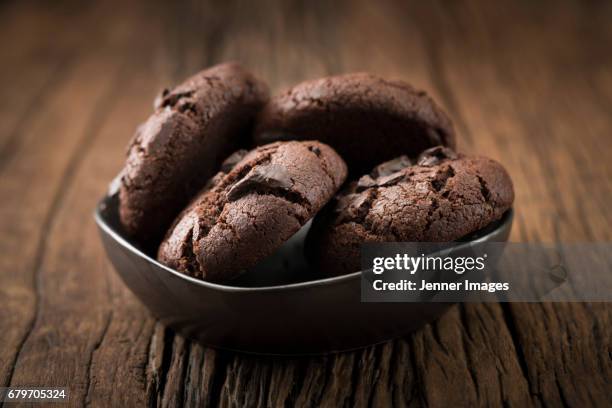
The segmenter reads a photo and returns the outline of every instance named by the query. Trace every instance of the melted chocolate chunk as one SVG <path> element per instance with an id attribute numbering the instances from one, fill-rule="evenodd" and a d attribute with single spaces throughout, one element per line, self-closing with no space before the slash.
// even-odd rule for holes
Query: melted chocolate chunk
<path id="1" fill-rule="evenodd" d="M 371 198 L 368 193 L 357 193 L 355 194 L 350 194 L 343 196 L 338 199 L 337 205 L 334 211 L 339 214 L 337 221 L 338 224 L 361 216 L 368 209 Z"/>
<path id="2" fill-rule="evenodd" d="M 265 166 L 255 167 L 241 180 L 234 184 L 228 192 L 227 198 L 230 202 L 235 201 L 243 196 L 253 192 L 265 192 L 273 190 L 288 190 L 293 186 L 293 182 L 287 170 L 284 166 L 274 164 L 270 164 Z"/>
<path id="3" fill-rule="evenodd" d="M 403 172 L 397 172 L 395 173 L 381 177 L 377 180 L 377 185 L 381 187 L 384 187 L 393 185 L 404 179 L 404 175 L 405 176 Z"/>
<path id="4" fill-rule="evenodd" d="M 154 109 L 158 109 L 162 107 L 164 102 L 164 100 L 169 94 L 171 90 L 167 88 L 164 88 L 155 98 L 153 103 Z"/>
<path id="5" fill-rule="evenodd" d="M 375 167 L 371 172 L 371 176 L 375 178 L 387 176 L 397 172 L 404 168 L 412 165 L 412 163 L 408 156 L 403 155 L 389 161 L 383 163 Z"/>
<path id="6" fill-rule="evenodd" d="M 458 155 L 452 150 L 446 147 L 442 146 L 438 146 L 431 148 L 424 151 L 418 157 L 417 164 L 421 166 L 433 166 L 441 163 L 446 160 L 452 160 L 457 159 Z"/>
<path id="7" fill-rule="evenodd" d="M 368 175 L 363 175 L 358 181 L 355 188 L 356 192 L 360 192 L 369 188 L 374 187 L 377 185 L 376 181 L 371 177 Z"/>

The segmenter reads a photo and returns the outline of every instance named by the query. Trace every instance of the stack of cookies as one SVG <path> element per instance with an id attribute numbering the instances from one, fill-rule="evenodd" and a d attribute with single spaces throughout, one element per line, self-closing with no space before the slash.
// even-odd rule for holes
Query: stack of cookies
<path id="1" fill-rule="evenodd" d="M 211 282 L 229 282 L 270 256 L 312 219 L 306 242 L 306 254 L 314 276 L 332 276 L 359 271 L 360 245 L 365 242 L 447 242 L 461 239 L 500 219 L 513 203 L 512 180 L 500 164 L 488 158 L 460 154 L 455 151 L 455 132 L 449 118 L 426 94 L 401 81 L 389 81 L 370 74 L 351 74 L 304 82 L 270 99 L 267 85 L 236 64 L 230 62 L 202 71 L 172 89 L 164 90 L 155 101 L 155 112 L 137 130 L 130 144 L 126 164 L 118 179 L 119 213 L 124 232 L 143 247 L 156 252 L 159 261 L 180 272 Z"/>

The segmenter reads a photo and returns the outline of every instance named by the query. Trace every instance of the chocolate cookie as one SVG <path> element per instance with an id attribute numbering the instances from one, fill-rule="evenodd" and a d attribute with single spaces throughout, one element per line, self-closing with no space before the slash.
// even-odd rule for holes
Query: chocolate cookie
<path id="1" fill-rule="evenodd" d="M 260 147 L 248 153 L 228 172 L 218 174 L 192 203 L 179 216 L 168 232 L 158 251 L 159 261 L 181 272 L 209 281 L 218 282 L 230 280 L 269 255 L 300 229 L 337 191 L 346 177 L 346 165 L 333 149 L 326 145 L 313 141 L 295 142 L 274 143 Z"/>
<path id="2" fill-rule="evenodd" d="M 271 99 L 259 116 L 255 134 L 256 144 L 262 144 L 277 140 L 302 139 L 317 139 L 334 147 L 347 163 L 351 174 L 363 174 L 376 164 L 403 154 L 414 157 L 424 150 L 437 145 L 455 146 L 455 134 L 450 119 L 426 94 L 401 81 L 388 81 L 373 75 L 364 73 L 355 73 L 304 82 Z"/>
<path id="3" fill-rule="evenodd" d="M 119 189 L 120 217 L 124 229 L 142 243 L 158 243 L 172 221 L 204 184 L 218 169 L 220 163 L 230 153 L 248 142 L 255 115 L 269 98 L 267 86 L 235 63 L 229 63 L 216 66 L 198 73 L 172 89 L 163 91 L 154 103 L 155 111 L 137 130 L 129 146 L 126 164 L 120 175 Z"/>
<path id="4" fill-rule="evenodd" d="M 447 242 L 456 240 L 478 230 L 499 219 L 511 207 L 514 197 L 511 179 L 505 170 L 499 163 L 487 158 L 460 155 L 447 148 L 437 147 L 424 152 L 413 166 L 405 156 L 379 166 L 371 173 L 348 185 L 316 219 L 307 239 L 307 250 L 310 259 L 323 274 L 330 276 L 356 272 L 360 267 L 360 245 L 365 242 Z"/>

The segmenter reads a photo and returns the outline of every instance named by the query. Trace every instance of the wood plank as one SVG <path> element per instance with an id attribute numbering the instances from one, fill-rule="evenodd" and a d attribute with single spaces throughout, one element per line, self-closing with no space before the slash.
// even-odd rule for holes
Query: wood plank
<path id="1" fill-rule="evenodd" d="M 2 353 L 14 353 L 23 336 L 33 323 L 38 297 L 36 276 L 46 249 L 48 232 L 54 221 L 55 214 L 60 204 L 62 182 L 73 169 L 71 157 L 79 153 L 79 148 L 90 117 L 94 114 L 96 100 L 102 95 L 107 84 L 104 80 L 88 85 L 91 73 L 111 72 L 113 68 L 102 61 L 89 59 L 79 64 L 78 74 L 56 93 L 46 110 L 30 122 L 30 127 L 24 134 L 24 143 L 19 153 L 28 159 L 13 159 L 4 169 L 0 184 L 0 190 L 6 198 L 0 205 L 3 239 L 1 245 L 3 253 L 13 255 L 3 258 L 1 272 L 3 279 L 8 283 L 1 288 L 8 304 L 4 310 L 8 319 L 1 320 L 6 329 L 2 330 L 3 344 L 11 346 L 2 349 Z M 7 362 L 12 361 L 8 355 L 3 355 L 1 360 Z M 8 373 L 2 372 L 2 382 L 7 381 Z M 73 106 L 71 113 L 65 110 L 65 106 Z M 73 120 L 61 120 L 68 114 Z M 12 365 L 8 362 L 3 368 Z"/>
<path id="2" fill-rule="evenodd" d="M 0 190 L 6 198 L 0 205 L 0 215 L 3 240 L 0 244 L 2 253 L 12 255 L 3 258 L 0 273 L 5 284 L 1 290 L 6 303 L 3 312 L 1 341 L 4 346 L 0 352 L 0 383 L 10 384 L 14 375 L 19 379 L 19 356 L 30 347 L 27 340 L 36 326 L 44 296 L 53 294 L 41 286 L 41 271 L 47 258 L 46 250 L 54 244 L 48 240 L 55 223 L 55 217 L 63 205 L 64 196 L 92 136 L 101 119 L 98 113 L 108 103 L 109 91 L 123 60 L 107 58 L 110 50 L 114 54 L 118 39 L 115 31 L 114 36 L 100 36 L 97 50 L 89 50 L 76 64 L 65 83 L 56 90 L 42 110 L 32 117 L 21 136 L 20 147 L 2 170 L 3 174 L 0 178 Z M 53 344 L 55 332 L 51 331 L 44 340 L 43 349 Z M 104 29 L 120 29 L 125 22 L 120 20 Z M 56 375 L 55 380 L 67 382 L 69 377 Z M 58 374 L 48 371 L 47 376 Z M 33 375 L 41 370 L 32 370 Z M 58 278 L 57 285 L 63 281 Z"/>
<path id="3" fill-rule="evenodd" d="M 147 377 L 150 355 L 156 351 L 155 323 L 144 308 L 125 287 L 105 259 L 97 234 L 96 228 L 91 221 L 91 212 L 97 200 L 104 192 L 104 187 L 122 166 L 123 152 L 136 125 L 150 113 L 150 101 L 158 83 L 157 74 L 146 70 L 152 55 L 141 53 L 139 62 L 133 62 L 120 83 L 120 92 L 89 151 L 66 199 L 65 210 L 57 215 L 57 231 L 55 239 L 64 247 L 74 240 L 81 242 L 80 251 L 81 263 L 81 272 L 71 277 L 73 287 L 78 289 L 84 305 L 72 301 L 66 314 L 72 315 L 87 304 L 92 305 L 87 312 L 82 314 L 86 320 L 102 320 L 104 330 L 99 330 L 99 324 L 73 331 L 66 341 L 71 344 L 85 344 L 86 351 L 83 358 L 88 364 L 76 366 L 77 378 L 85 378 L 83 388 L 72 391 L 80 401 L 108 406 L 140 406 L 146 404 L 149 381 Z M 74 222 L 76 212 L 86 228 L 73 232 L 73 236 L 67 235 L 64 228 Z M 69 258 L 62 258 L 59 271 L 70 269 L 74 261 Z M 58 271 L 48 270 L 46 280 L 56 280 Z M 51 312 L 46 319 L 50 324 L 57 324 L 55 315 Z M 46 305 L 52 311 L 58 306 Z M 68 298 L 75 293 L 65 293 Z"/>
<path id="4" fill-rule="evenodd" d="M 87 50 L 87 39 L 99 31 L 101 21 L 92 17 L 103 11 L 103 4 L 93 4 L 89 7 L 64 4 L 44 7 L 30 2 L 8 3 L 0 16 L 3 32 L 0 42 L 0 59 L 8 62 L 0 66 L 0 77 L 4 78 L 2 92 L 5 97 L 0 99 L 0 169 L 18 148 L 24 128 L 57 87 L 66 79 L 80 52 Z M 28 24 L 23 24 L 24 17 L 28 19 Z M 58 26 L 66 29 L 57 30 Z"/>
<path id="5" fill-rule="evenodd" d="M 610 124 L 605 112 L 589 103 L 592 98 L 582 76 L 589 76 L 588 65 L 580 64 L 580 69 L 566 70 L 567 59 L 585 60 L 585 55 L 567 55 L 568 50 L 580 54 L 584 49 L 580 44 L 591 43 L 568 16 L 579 10 L 570 10 L 543 16 L 550 21 L 539 21 L 537 11 L 512 8 L 480 7 L 473 6 L 468 8 L 457 7 L 452 9 L 453 19 L 448 18 L 448 8 L 441 6 L 425 19 L 437 21 L 433 26 L 448 28 L 449 32 L 430 33 L 440 46 L 436 47 L 444 63 L 444 74 L 452 85 L 466 124 L 480 134 L 478 150 L 497 158 L 508 167 L 515 181 L 519 222 L 524 228 L 513 235 L 532 240 L 556 240 L 609 239 L 610 218 L 594 208 L 589 209 L 599 228 L 585 220 L 584 206 L 597 206 L 598 197 L 610 197 L 612 190 L 607 182 L 598 183 L 576 182 L 565 185 L 555 184 L 565 180 L 586 180 L 578 175 L 586 171 L 597 179 L 606 180 L 612 175 L 603 165 L 587 159 L 601 149 L 610 149 L 609 145 L 598 142 L 598 134 L 584 125 L 583 118 L 587 118 L 610 131 Z M 612 367 L 609 360 L 602 362 L 603 348 L 595 345 L 603 339 L 610 339 L 610 306 L 603 304 L 510 304 L 503 307 L 534 402 L 558 405 L 589 405 L 604 406 L 610 403 L 606 385 L 609 381 Z M 499 21 L 500 14 L 512 21 L 522 21 L 521 25 L 512 25 L 503 30 L 491 22 Z M 558 49 L 551 49 L 551 43 L 560 31 L 569 36 Z M 471 37 L 459 37 L 466 29 L 456 21 L 468 21 L 475 26 Z M 454 44 L 449 38 L 461 38 L 465 45 Z M 554 28 L 554 33 L 545 31 L 545 27 Z M 594 328 L 593 315 L 599 316 Z M 589 53 L 597 54 L 597 50 L 589 49 Z"/>

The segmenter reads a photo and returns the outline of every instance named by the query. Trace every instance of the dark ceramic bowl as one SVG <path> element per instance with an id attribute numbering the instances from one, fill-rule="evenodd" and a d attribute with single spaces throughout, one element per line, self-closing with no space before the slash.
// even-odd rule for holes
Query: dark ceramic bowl
<path id="1" fill-rule="evenodd" d="M 248 278 L 232 282 L 232 286 L 209 283 L 179 273 L 161 264 L 124 238 L 118 221 L 117 200 L 113 197 L 106 197 L 99 204 L 95 212 L 95 217 L 107 255 L 124 282 L 161 322 L 186 336 L 213 347 L 252 353 L 285 355 L 316 354 L 359 348 L 407 334 L 439 316 L 449 305 L 444 303 L 361 303 L 360 298 L 360 272 L 338 277 L 294 283 L 284 283 L 270 270 L 278 270 L 278 265 L 296 264 L 291 269 L 300 274 L 309 273 L 302 258 L 301 244 L 306 228 L 302 229 L 275 257 L 267 260 L 257 267 L 258 271 L 247 276 L 257 276 L 257 283 Z M 510 210 L 501 220 L 486 228 L 469 241 L 457 244 L 464 245 L 476 242 L 506 241 L 511 229 L 513 214 Z"/>

